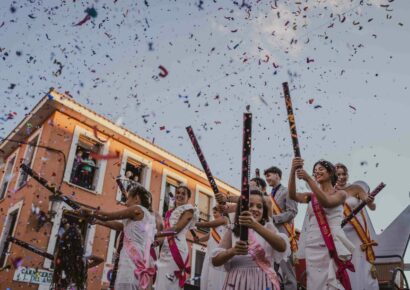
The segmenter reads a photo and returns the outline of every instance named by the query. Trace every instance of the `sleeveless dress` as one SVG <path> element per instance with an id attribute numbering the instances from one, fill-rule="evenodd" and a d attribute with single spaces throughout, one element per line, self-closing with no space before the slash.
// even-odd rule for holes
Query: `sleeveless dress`
<path id="1" fill-rule="evenodd" d="M 317 220 L 310 201 L 308 206 L 304 223 L 301 234 L 297 258 L 306 258 L 307 284 L 307 289 L 334 290 L 336 289 L 343 290 L 345 289 L 336 277 L 336 272 L 337 268 L 334 262 L 330 257 L 329 253 L 322 236 Z M 349 260 L 354 250 L 354 246 L 347 238 L 341 226 L 343 218 L 343 205 L 332 208 L 323 208 L 326 215 L 329 226 L 331 230 L 338 255 L 341 260 Z"/>
<path id="2" fill-rule="evenodd" d="M 157 262 L 157 268 L 158 270 L 155 285 L 155 290 L 180 290 L 178 280 L 175 276 L 174 272 L 179 270 L 179 269 L 173 258 L 169 247 L 167 238 L 165 238 L 160 252 L 160 256 Z M 189 254 L 189 250 L 188 245 L 186 239 L 186 235 L 187 231 L 194 227 L 198 219 L 198 210 L 190 204 L 186 204 L 178 207 L 174 209 L 170 217 L 170 225 L 171 227 L 175 226 L 184 212 L 188 210 L 193 210 L 193 217 L 187 225 L 174 238 L 182 258 L 184 262 Z"/>
<path id="3" fill-rule="evenodd" d="M 124 227 L 124 236 L 129 238 L 129 239 L 140 251 L 141 257 L 149 259 L 149 263 L 152 267 L 154 263 L 149 254 L 149 249 L 154 240 L 155 230 L 155 219 L 149 211 L 145 207 L 139 206 L 144 213 L 144 216 L 142 220 L 138 221 L 127 219 L 123 221 Z M 115 290 L 139 290 L 141 289 L 138 281 L 134 273 L 136 266 L 129 254 L 126 248 L 125 242 L 124 240 L 124 245 L 120 253 L 120 256 L 118 272 L 115 284 Z M 148 249 L 148 256 L 146 253 L 146 249 Z"/>
<path id="4" fill-rule="evenodd" d="M 211 261 L 212 257 L 211 254 L 214 249 L 218 247 L 218 244 L 211 234 L 210 235 L 207 245 L 207 248 L 202 268 L 201 277 L 200 290 L 221 290 L 223 286 L 225 279 L 226 275 L 226 271 L 220 267 L 214 267 Z M 221 225 L 215 228 L 216 231 L 222 239 L 226 230 L 226 226 Z"/>
<path id="5" fill-rule="evenodd" d="M 343 228 L 345 232 L 347 237 L 355 246 L 352 258 L 352 262 L 355 267 L 356 272 L 348 272 L 352 287 L 355 290 L 379 290 L 378 280 L 373 278 L 370 271 L 372 266 L 367 260 L 365 252 L 361 250 L 362 242 L 359 237 L 353 226 L 349 222 Z M 355 197 L 349 196 L 346 201 L 352 210 L 360 203 L 360 200 Z M 355 216 L 363 228 L 365 224 L 361 212 Z M 363 213 L 366 217 L 365 209 L 362 209 Z"/>
<path id="6" fill-rule="evenodd" d="M 260 267 L 251 254 L 240 256 L 235 256 L 222 266 L 227 270 L 227 274 L 222 290 L 280 290 L 278 283 L 279 279 L 273 269 L 273 262 L 278 263 L 287 259 L 291 252 L 288 238 L 286 234 L 280 233 L 274 225 L 270 221 L 264 226 L 271 231 L 279 235 L 286 242 L 286 250 L 283 252 L 279 252 L 273 249 L 265 239 L 254 231 L 250 229 L 249 232 L 249 245 L 250 249 L 252 245 L 252 239 L 255 239 L 263 251 L 263 258 L 268 262 L 269 269 L 276 280 L 278 282 L 273 284 L 271 277 L 264 271 Z M 229 228 L 225 233 L 224 237 L 220 244 L 212 253 L 212 258 L 234 245 L 240 239 L 234 235 Z M 229 240 L 232 243 L 229 245 Z"/>

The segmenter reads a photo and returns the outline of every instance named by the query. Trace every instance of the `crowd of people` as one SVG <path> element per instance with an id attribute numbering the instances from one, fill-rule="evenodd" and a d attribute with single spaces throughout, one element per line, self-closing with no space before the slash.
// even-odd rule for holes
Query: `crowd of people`
<path id="1" fill-rule="evenodd" d="M 195 237 L 195 242 L 207 241 L 207 248 L 200 278 L 200 290 L 267 290 L 297 290 L 298 284 L 295 273 L 295 265 L 303 258 L 306 262 L 306 288 L 310 290 L 324 289 L 367 290 L 378 289 L 378 283 L 375 275 L 373 246 L 378 245 L 369 234 L 367 213 L 364 209 L 342 228 L 342 222 L 360 202 L 365 202 L 370 210 L 375 210 L 374 198 L 369 193 L 369 187 L 363 182 L 348 183 L 348 169 L 342 164 L 333 164 L 322 159 L 314 164 L 312 175 L 305 170 L 303 158 L 293 158 L 287 188 L 282 183 L 282 171 L 277 167 L 267 168 L 264 172 L 265 179 L 258 176 L 250 180 L 249 210 L 240 211 L 240 197 L 218 193 L 214 196 L 219 204 L 213 208 L 213 221 L 198 221 L 198 209 L 190 203 L 191 191 L 185 185 L 177 186 L 175 194 L 175 206 L 166 213 L 163 221 L 160 215 L 152 211 L 152 194 L 137 182 L 129 188 L 124 209 L 112 212 L 82 208 L 77 212 L 84 217 L 93 219 L 96 223 L 122 232 L 123 246 L 120 252 L 118 269 L 114 290 L 142 289 L 171 290 L 182 289 L 190 275 L 190 264 L 189 249 L 186 238 L 187 232 L 197 227 L 210 229 L 209 233 L 201 238 Z M 299 236 L 293 222 L 298 212 L 298 203 L 308 204 L 304 223 Z M 84 275 L 73 275 L 82 279 L 69 281 L 57 273 L 56 281 L 65 287 L 71 283 L 80 289 L 85 280 Z M 296 192 L 296 179 L 304 181 L 310 190 L 306 192 Z M 240 227 L 248 228 L 248 240 L 240 240 Z M 78 230 L 73 230 L 66 234 L 78 236 Z M 77 268 L 71 270 L 79 272 L 83 269 Z M 268 184 L 272 191 L 267 192 Z"/>

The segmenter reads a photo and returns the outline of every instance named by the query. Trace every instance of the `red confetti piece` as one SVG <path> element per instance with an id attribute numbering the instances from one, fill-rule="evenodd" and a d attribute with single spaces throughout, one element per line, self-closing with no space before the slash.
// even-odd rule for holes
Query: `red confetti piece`
<path id="1" fill-rule="evenodd" d="M 168 74 L 168 70 L 164 67 L 161 65 L 158 67 L 161 71 L 159 74 L 160 77 L 165 78 Z"/>
<path id="2" fill-rule="evenodd" d="M 116 159 L 120 157 L 120 154 L 117 150 L 116 153 L 112 154 L 108 154 L 104 155 L 105 154 L 100 154 L 93 152 L 90 153 L 91 158 L 92 158 L 96 160 L 103 160 Z"/>
<path id="3" fill-rule="evenodd" d="M 262 60 L 266 63 L 269 62 L 270 57 L 268 56 L 270 55 L 265 55 L 265 60 Z"/>
<path id="4" fill-rule="evenodd" d="M 94 126 L 93 129 L 94 137 L 99 141 L 103 143 L 105 143 L 108 141 L 108 137 L 106 140 L 102 139 L 98 136 L 98 131 L 96 126 Z"/>
<path id="5" fill-rule="evenodd" d="M 308 103 L 311 104 L 314 102 L 314 99 L 312 98 L 308 100 Z"/>
<path id="6" fill-rule="evenodd" d="M 91 16 L 90 15 L 86 15 L 81 21 L 74 25 L 75 26 L 81 26 L 91 19 Z"/>
<path id="7" fill-rule="evenodd" d="M 159 129 L 162 131 L 165 130 L 165 126 L 161 126 Z"/>

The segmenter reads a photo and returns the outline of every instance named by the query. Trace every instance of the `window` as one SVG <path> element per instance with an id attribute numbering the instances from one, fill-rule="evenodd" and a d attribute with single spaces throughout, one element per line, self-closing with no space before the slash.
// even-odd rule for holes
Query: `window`
<path id="1" fill-rule="evenodd" d="M 12 171 L 15 163 L 16 157 L 16 155 L 15 155 L 10 159 L 9 159 L 6 165 L 2 180 L 0 186 L 0 200 L 4 198 L 6 194 L 8 186 L 12 177 Z"/>
<path id="2" fill-rule="evenodd" d="M 0 267 L 4 267 L 5 266 L 8 255 L 9 255 L 10 243 L 7 239 L 11 236 L 13 236 L 16 226 L 18 215 L 19 210 L 14 210 L 13 212 L 8 215 L 6 219 L 6 223 L 2 237 L 2 240 L 0 246 L 1 253 L 0 260 Z"/>
<path id="3" fill-rule="evenodd" d="M 214 205 L 214 200 L 212 192 L 207 188 L 197 184 L 196 189 L 195 200 L 195 204 L 197 205 L 199 212 L 199 220 L 202 221 L 209 221 L 211 220 L 212 212 L 212 208 Z M 203 232 L 209 232 L 210 228 L 199 228 L 197 229 Z"/>
<path id="4" fill-rule="evenodd" d="M 86 255 L 91 254 L 94 239 L 95 231 L 95 225 L 90 225 L 84 220 L 75 215 L 70 211 L 73 209 L 66 204 L 62 202 L 53 202 L 50 209 L 56 212 L 53 222 L 52 228 L 49 241 L 47 248 L 47 252 L 51 253 L 55 253 L 57 249 L 57 245 L 59 240 L 59 237 L 62 233 L 64 229 L 64 225 L 68 223 L 73 223 L 77 224 L 81 231 L 83 239 L 84 254 Z M 44 264 L 44 268 L 49 269 L 53 269 L 52 261 L 45 259 Z"/>
<path id="5" fill-rule="evenodd" d="M 134 159 L 129 157 L 126 161 L 125 167 L 122 173 L 123 173 L 123 177 L 122 181 L 125 189 L 129 190 L 130 185 L 131 187 L 134 182 L 136 182 L 140 183 L 144 185 L 145 173 L 146 169 L 146 165 Z M 126 200 L 126 196 L 120 192 L 120 197 L 118 194 L 117 196 L 117 200 L 123 202 L 127 201 Z"/>
<path id="6" fill-rule="evenodd" d="M 28 143 L 27 147 L 23 161 L 24 164 L 31 168 L 33 164 L 35 150 L 39 140 L 39 135 L 38 135 Z M 28 174 L 25 171 L 21 170 L 16 184 L 16 188 L 20 188 L 24 186 L 26 183 L 28 178 Z"/>
<path id="7" fill-rule="evenodd" d="M 64 228 L 65 226 L 70 224 L 74 224 L 78 226 L 81 232 L 82 237 L 83 237 L 82 241 L 82 245 L 84 248 L 84 254 L 86 251 L 86 237 L 88 233 L 88 225 L 86 221 L 68 212 L 64 211 L 62 217 L 58 231 L 58 233 L 56 241 L 54 248 L 54 254 L 55 256 L 58 247 L 57 246 L 60 240 L 60 236 L 64 233 L 65 229 Z M 54 266 L 53 261 L 50 268 L 54 268 Z"/>
<path id="8" fill-rule="evenodd" d="M 102 154 L 103 147 L 102 144 L 84 135 L 80 135 L 78 141 L 72 166 L 71 171 L 70 178 L 70 182 L 81 187 L 94 191 L 98 180 L 99 161 L 92 157 L 95 154 Z"/>
<path id="9" fill-rule="evenodd" d="M 200 286 L 200 279 L 203 265 L 205 258 L 205 249 L 202 247 L 194 244 L 192 247 L 192 253 L 193 251 L 192 259 L 192 263 L 193 267 L 191 275 L 191 278 L 193 278 L 194 284 L 192 285 L 199 286 Z"/>
<path id="10" fill-rule="evenodd" d="M 166 178 L 165 189 L 165 193 L 164 200 L 162 208 L 162 216 L 165 217 L 166 212 L 170 209 L 171 205 L 171 202 L 175 195 L 176 189 L 181 183 L 182 182 L 177 181 L 177 180 L 170 177 L 168 177 Z"/>

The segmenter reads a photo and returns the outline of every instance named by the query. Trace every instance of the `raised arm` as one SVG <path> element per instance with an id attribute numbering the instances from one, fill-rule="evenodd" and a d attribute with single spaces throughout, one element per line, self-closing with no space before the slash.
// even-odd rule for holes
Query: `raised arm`
<path id="1" fill-rule="evenodd" d="M 290 199 L 300 203 L 308 203 L 310 198 L 310 197 L 309 193 L 297 193 L 296 190 L 296 170 L 303 167 L 303 161 L 304 160 L 299 157 L 297 157 L 293 159 L 290 173 L 289 177 L 288 188 L 288 192 Z"/>
<path id="2" fill-rule="evenodd" d="M 359 199 L 366 202 L 369 209 L 373 211 L 376 209 L 376 205 L 374 202 L 374 197 L 370 196 L 364 189 L 363 187 L 357 184 L 353 184 L 344 190 L 350 195 L 355 196 Z"/>
<path id="3" fill-rule="evenodd" d="M 138 220 L 142 220 L 144 216 L 144 212 L 141 210 L 139 206 L 135 205 L 115 212 L 101 211 L 103 210 L 93 211 L 92 211 L 88 209 L 82 208 L 79 210 L 87 216 L 93 217 L 99 220 L 106 221 L 118 220 L 127 219 Z"/>
<path id="4" fill-rule="evenodd" d="M 278 251 L 283 253 L 286 249 L 286 243 L 281 236 L 278 235 L 261 224 L 254 219 L 252 215 L 249 211 L 244 211 L 239 218 L 239 224 L 253 229 L 266 240 L 273 249 Z"/>
<path id="5" fill-rule="evenodd" d="M 323 207 L 327 208 L 331 208 L 344 204 L 347 194 L 344 190 L 339 190 L 332 194 L 331 195 L 324 192 L 312 178 L 304 169 L 298 169 L 297 173 L 298 177 L 306 181 L 309 185 L 313 192 L 316 196 L 319 202 Z"/>
<path id="6" fill-rule="evenodd" d="M 100 225 L 118 231 L 122 231 L 123 229 L 123 224 L 121 222 L 111 221 L 103 221 L 95 219 L 94 224 Z"/>
<path id="7" fill-rule="evenodd" d="M 226 218 L 222 216 L 222 217 L 219 218 L 212 221 L 198 222 L 194 225 L 197 227 L 215 228 L 222 225 L 226 225 L 227 223 L 227 222 Z"/>

